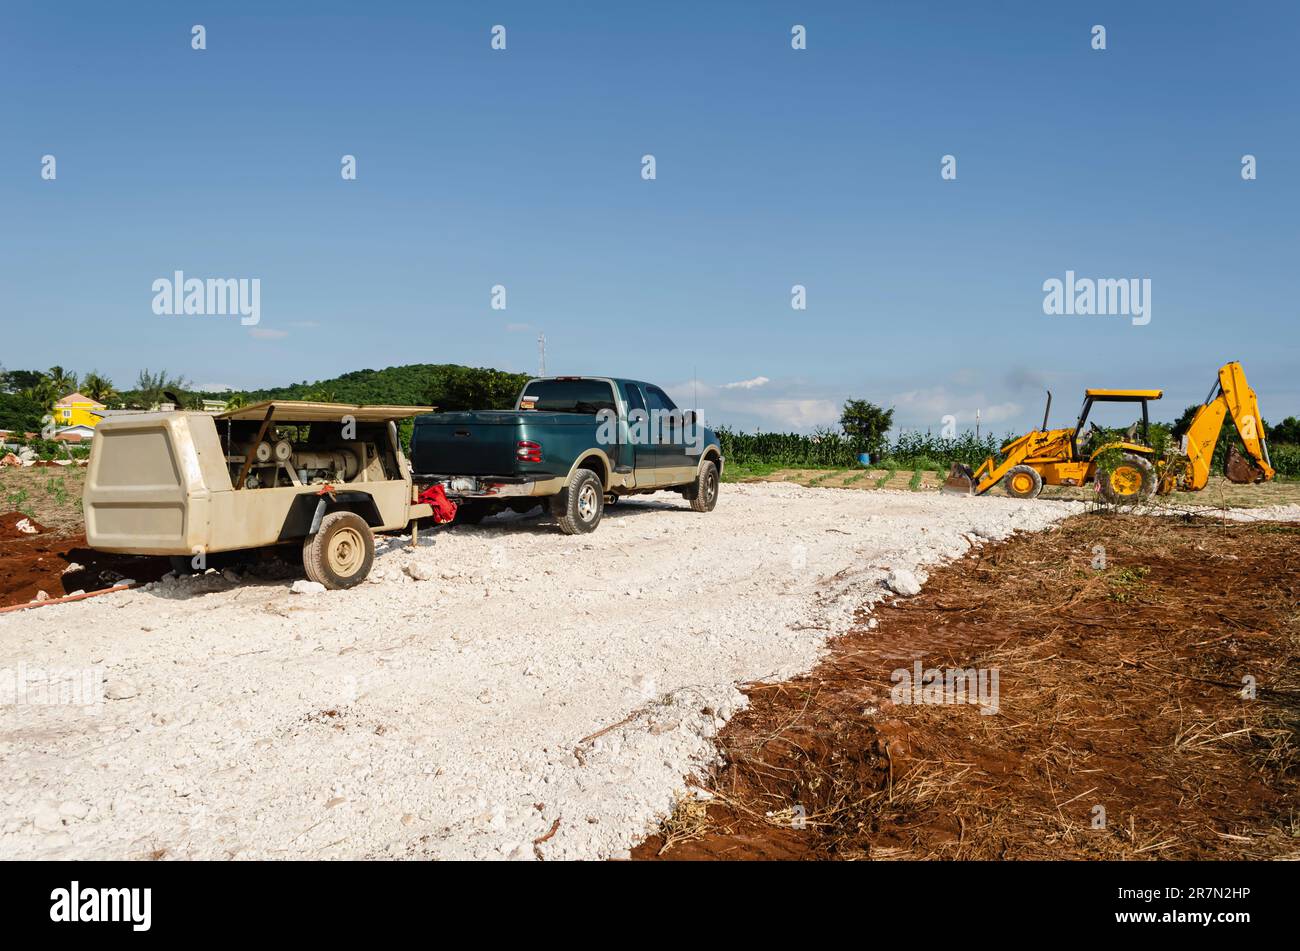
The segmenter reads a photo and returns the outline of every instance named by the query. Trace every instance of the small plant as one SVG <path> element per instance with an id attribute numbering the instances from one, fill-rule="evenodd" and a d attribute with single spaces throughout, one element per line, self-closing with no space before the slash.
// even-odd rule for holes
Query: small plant
<path id="1" fill-rule="evenodd" d="M 1143 588 L 1143 579 L 1149 574 L 1150 570 L 1148 566 L 1137 566 L 1132 568 L 1122 568 L 1113 575 L 1110 580 L 1112 588 L 1110 595 L 1111 600 L 1121 603 L 1126 603 Z"/>
<path id="2" fill-rule="evenodd" d="M 909 481 L 909 489 L 912 491 L 919 491 L 923 476 L 923 471 L 919 466 L 915 468 Z"/>

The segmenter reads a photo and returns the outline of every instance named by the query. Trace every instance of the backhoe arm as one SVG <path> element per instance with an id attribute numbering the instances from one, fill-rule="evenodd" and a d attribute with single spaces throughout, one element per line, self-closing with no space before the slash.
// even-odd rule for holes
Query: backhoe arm
<path id="1" fill-rule="evenodd" d="M 1209 399 L 1194 415 L 1186 435 L 1185 453 L 1190 463 L 1187 489 L 1202 490 L 1208 482 L 1214 451 L 1225 419 L 1230 414 L 1248 455 L 1260 474 L 1259 482 L 1271 480 L 1275 474 L 1269 457 L 1256 395 L 1248 385 L 1240 362 L 1231 362 L 1220 368 L 1217 384 Z"/>

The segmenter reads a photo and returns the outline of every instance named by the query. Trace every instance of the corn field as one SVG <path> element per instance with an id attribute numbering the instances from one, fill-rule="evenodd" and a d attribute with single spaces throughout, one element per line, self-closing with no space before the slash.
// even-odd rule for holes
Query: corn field
<path id="1" fill-rule="evenodd" d="M 810 435 L 790 433 L 746 433 L 725 428 L 716 430 L 728 464 L 742 467 L 771 466 L 794 468 L 854 468 L 859 466 L 859 453 L 870 453 L 873 465 L 902 468 L 946 468 L 956 461 L 975 467 L 1017 436 L 1012 433 L 996 436 L 985 433 L 978 438 L 969 430 L 953 438 L 943 438 L 928 432 L 904 431 L 891 443 L 885 442 L 872 446 L 867 441 L 830 430 L 817 431 Z M 1273 465 L 1279 475 L 1291 477 L 1300 476 L 1300 445 L 1276 444 L 1269 447 Z M 1226 431 L 1216 447 L 1212 471 L 1221 473 L 1229 444 L 1237 441 L 1234 434 Z M 1160 449 L 1171 441 L 1167 438 L 1153 439 Z M 1153 437 L 1160 435 L 1153 424 Z"/>
<path id="2" fill-rule="evenodd" d="M 866 439 L 851 437 L 829 430 L 817 431 L 810 435 L 787 433 L 746 433 L 720 427 L 717 431 L 727 463 L 742 466 L 823 467 L 852 468 L 860 465 L 858 458 L 861 453 L 869 453 L 873 463 L 910 467 L 948 466 L 955 461 L 975 466 L 1012 438 L 1010 434 L 1002 438 L 986 434 L 977 439 L 973 432 L 965 432 L 954 438 L 942 438 L 929 433 L 905 431 L 892 443 L 884 442 L 873 445 Z"/>

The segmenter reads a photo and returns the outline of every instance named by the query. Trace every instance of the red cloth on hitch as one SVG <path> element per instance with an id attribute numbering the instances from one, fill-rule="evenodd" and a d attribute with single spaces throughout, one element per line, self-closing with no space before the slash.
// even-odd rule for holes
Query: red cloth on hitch
<path id="1" fill-rule="evenodd" d="M 454 520 L 458 506 L 447 497 L 441 484 L 434 484 L 424 489 L 417 498 L 417 502 L 431 505 L 435 522 L 440 523 L 446 523 Z"/>

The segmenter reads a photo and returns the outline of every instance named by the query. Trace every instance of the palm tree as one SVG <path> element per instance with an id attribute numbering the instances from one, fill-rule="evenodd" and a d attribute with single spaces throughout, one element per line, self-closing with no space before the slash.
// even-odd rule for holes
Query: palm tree
<path id="1" fill-rule="evenodd" d="M 93 370 L 82 379 L 81 388 L 83 394 L 100 403 L 106 403 L 118 395 L 110 379 L 101 375 L 97 371 Z"/>
<path id="2" fill-rule="evenodd" d="M 58 392 L 59 397 L 70 394 L 78 389 L 78 378 L 76 374 L 59 366 L 53 366 L 46 372 L 46 376 L 52 388 Z"/>

